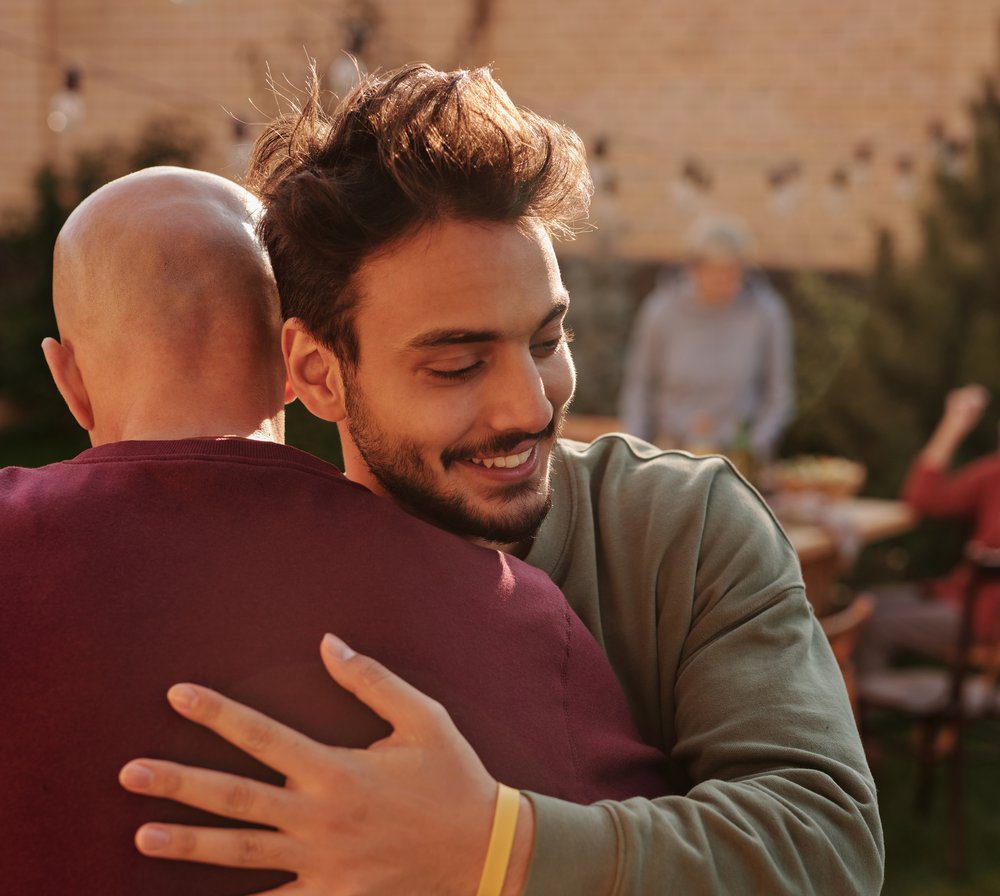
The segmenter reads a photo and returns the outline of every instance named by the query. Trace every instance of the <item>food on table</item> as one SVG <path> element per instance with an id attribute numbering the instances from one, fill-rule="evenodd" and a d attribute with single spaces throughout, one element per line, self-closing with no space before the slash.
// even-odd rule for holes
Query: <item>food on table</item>
<path id="1" fill-rule="evenodd" d="M 867 470 L 863 464 L 841 457 L 810 455 L 804 455 L 780 461 L 770 466 L 767 471 L 768 485 L 775 491 L 801 492 L 806 491 L 818 492 L 833 497 L 845 497 L 857 494 L 864 482 Z"/>

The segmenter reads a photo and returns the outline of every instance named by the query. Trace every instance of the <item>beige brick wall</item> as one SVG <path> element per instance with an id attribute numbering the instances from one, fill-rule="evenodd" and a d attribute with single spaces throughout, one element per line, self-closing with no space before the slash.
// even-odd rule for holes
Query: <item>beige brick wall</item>
<path id="1" fill-rule="evenodd" d="M 622 227 L 611 229 L 619 252 L 633 258 L 668 258 L 680 252 L 692 217 L 676 201 L 676 178 L 686 157 L 697 157 L 714 177 L 707 206 L 740 213 L 752 222 L 761 259 L 771 264 L 858 267 L 868 259 L 874 225 L 889 224 L 912 244 L 915 200 L 898 196 L 894 158 L 910 153 L 924 172 L 929 162 L 928 122 L 936 118 L 961 137 L 964 103 L 983 73 L 994 68 L 1000 0 L 841 0 L 837 4 L 794 0 L 700 0 L 698 4 L 676 0 L 492 0 L 488 25 L 471 48 L 468 40 L 476 4 L 470 0 L 374 0 L 379 18 L 369 60 L 387 67 L 421 57 L 443 68 L 494 62 L 496 72 L 515 99 L 575 127 L 590 145 L 600 135 L 609 140 L 609 166 L 619 185 L 617 204 Z M 77 62 L 84 71 L 85 120 L 74 132 L 55 135 L 44 126 L 49 97 L 59 84 L 58 68 L 18 55 L 0 33 L 0 67 L 6 135 L 0 143 L 0 209 L 25 203 L 32 168 L 47 156 L 63 162 L 75 151 L 114 138 L 127 139 L 152 115 L 187 113 L 209 140 L 208 167 L 236 176 L 229 111 L 259 121 L 251 100 L 269 115 L 275 106 L 264 84 L 264 65 L 300 84 L 305 66 L 304 45 L 325 70 L 344 42 L 343 22 L 352 6 L 345 0 L 202 0 L 183 4 L 154 0 L 0 0 L 0 30 L 37 46 L 53 43 L 61 59 Z M 803 165 L 799 202 L 783 216 L 773 210 L 765 170 L 790 159 Z M 866 181 L 856 180 L 835 204 L 828 185 L 832 170 L 849 164 L 860 141 L 871 141 L 875 153 Z M 588 235 L 567 250 L 588 252 L 597 239 Z"/>

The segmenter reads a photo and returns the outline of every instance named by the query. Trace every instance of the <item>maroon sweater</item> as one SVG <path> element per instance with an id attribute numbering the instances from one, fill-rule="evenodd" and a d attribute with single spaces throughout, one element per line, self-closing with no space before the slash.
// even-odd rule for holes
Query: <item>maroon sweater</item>
<path id="1" fill-rule="evenodd" d="M 142 858 L 131 844 L 134 829 L 149 820 L 220 824 L 207 813 L 126 793 L 117 785 L 117 771 L 129 759 L 146 755 L 223 769 L 279 784 L 281 778 L 221 740 L 172 713 L 163 697 L 169 685 L 186 679 L 211 686 L 325 742 L 362 747 L 388 732 L 385 723 L 330 681 L 318 658 L 321 634 L 331 630 L 443 703 L 493 776 L 510 785 L 581 802 L 664 793 L 663 755 L 641 743 L 618 684 L 600 648 L 544 574 L 501 553 L 478 548 L 410 517 L 316 458 L 285 446 L 235 439 L 115 443 L 86 451 L 74 460 L 35 470 L 10 468 L 0 471 L 0 826 L 0 889 L 15 894 L 233 894 L 262 891 L 289 879 L 287 874 L 216 868 Z"/>

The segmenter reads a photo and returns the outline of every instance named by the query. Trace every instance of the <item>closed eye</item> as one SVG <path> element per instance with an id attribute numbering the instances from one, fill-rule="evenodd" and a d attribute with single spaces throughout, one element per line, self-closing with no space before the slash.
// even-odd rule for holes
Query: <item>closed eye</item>
<path id="1" fill-rule="evenodd" d="M 426 368 L 427 373 L 433 377 L 444 380 L 459 381 L 467 378 L 474 374 L 474 372 L 483 366 L 483 361 L 480 360 L 466 367 L 453 370 L 438 370 L 430 368 Z"/>
<path id="2" fill-rule="evenodd" d="M 531 347 L 535 354 L 542 357 L 553 354 L 564 341 L 567 345 L 574 340 L 574 332 L 568 328 L 563 330 L 559 337 L 554 339 L 535 344 Z"/>

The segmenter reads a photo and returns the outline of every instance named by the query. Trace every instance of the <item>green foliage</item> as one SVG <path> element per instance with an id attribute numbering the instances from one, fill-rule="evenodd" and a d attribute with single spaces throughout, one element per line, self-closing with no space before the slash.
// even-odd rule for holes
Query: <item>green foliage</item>
<path id="1" fill-rule="evenodd" d="M 882 720 L 879 733 L 884 742 L 893 746 L 872 768 L 876 781 L 886 846 L 886 877 L 882 896 L 989 896 L 1000 892 L 1000 859 L 996 846 L 1000 839 L 1000 818 L 995 807 L 1000 794 L 1000 765 L 997 761 L 997 730 L 994 723 L 971 726 L 967 733 L 965 778 L 967 875 L 958 881 L 948 873 L 946 861 L 948 780 L 946 767 L 939 768 L 933 802 L 927 814 L 913 810 L 918 768 L 915 757 L 905 746 L 912 743 L 912 725 L 890 727 L 889 720 Z"/>
<path id="2" fill-rule="evenodd" d="M 969 108 L 974 137 L 970 159 L 943 158 L 934 171 L 931 195 L 921 215 L 922 247 L 915 259 L 899 260 L 890 233 L 879 233 L 875 264 L 868 278 L 838 284 L 803 275 L 795 281 L 789 293 L 796 324 L 800 412 L 786 436 L 784 454 L 824 451 L 863 460 L 869 468 L 868 494 L 889 497 L 898 495 L 908 467 L 938 421 L 947 391 L 970 382 L 980 382 L 994 394 L 994 402 L 978 429 L 965 441 L 959 463 L 997 449 L 997 422 L 1000 391 L 1000 103 L 993 81 L 986 81 Z M 904 543 L 909 558 L 896 563 L 898 575 L 925 575 L 947 568 L 963 535 L 952 527 L 927 526 Z M 816 369 L 829 364 L 832 373 L 826 382 Z"/>
<path id="3" fill-rule="evenodd" d="M 100 185 L 134 170 L 160 164 L 195 166 L 204 141 L 181 120 L 152 121 L 129 150 L 113 143 L 78 155 L 68 171 L 62 174 L 44 167 L 36 175 L 34 207 L 20 220 L 10 221 L 0 232 L 0 385 L 0 398 L 14 407 L 15 422 L 0 434 L 0 465 L 37 465 L 75 454 L 88 443 L 68 413 L 52 383 L 40 349 L 42 338 L 57 334 L 51 299 L 52 253 L 56 237 L 69 212 Z"/>

